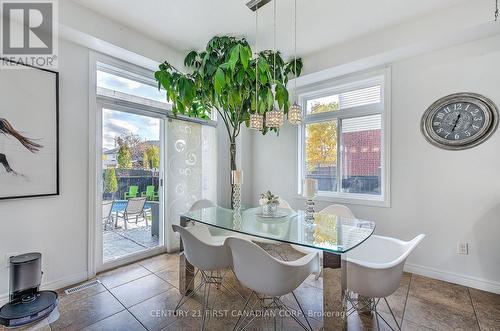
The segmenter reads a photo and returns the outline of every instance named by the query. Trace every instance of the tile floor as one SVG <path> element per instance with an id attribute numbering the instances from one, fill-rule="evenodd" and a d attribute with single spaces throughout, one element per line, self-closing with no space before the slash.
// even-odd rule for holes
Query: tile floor
<path id="1" fill-rule="evenodd" d="M 57 330 L 198 330 L 200 318 L 193 316 L 199 308 L 201 300 L 198 295 L 187 302 L 183 309 L 185 317 L 176 317 L 171 312 L 180 297 L 177 287 L 178 255 L 172 254 L 164 254 L 97 275 L 102 284 L 68 296 L 60 289 L 60 319 L 50 324 L 45 321 L 30 328 L 44 331 Z M 388 299 L 403 330 L 500 330 L 500 295 L 493 294 L 445 282 L 405 273 L 401 281 L 400 288 Z M 317 282 L 312 275 L 296 292 L 304 310 L 316 317 L 310 319 L 313 328 L 318 331 L 323 323 L 318 315 L 322 310 L 322 284 L 321 277 Z M 220 314 L 242 307 L 244 303 L 241 298 L 229 295 L 222 290 L 215 290 L 211 295 L 213 304 L 219 309 Z M 352 314 L 348 320 L 348 330 L 376 330 L 375 320 L 363 314 Z M 208 321 L 207 330 L 231 330 L 237 318 L 230 313 L 225 317 L 211 317 Z M 270 319 L 259 318 L 247 330 L 270 330 L 274 327 Z M 278 323 L 278 329 L 287 330 L 299 330 L 298 325 L 290 318 L 285 318 Z M 235 278 L 229 273 L 226 281 L 244 295 L 249 292 L 240 286 Z M 384 318 L 394 326 L 387 307 L 381 304 L 379 309 Z M 281 246 L 281 253 L 290 252 L 289 247 Z M 380 330 L 390 330 L 382 321 Z M 283 301 L 291 304 L 291 297 L 284 297 Z"/>

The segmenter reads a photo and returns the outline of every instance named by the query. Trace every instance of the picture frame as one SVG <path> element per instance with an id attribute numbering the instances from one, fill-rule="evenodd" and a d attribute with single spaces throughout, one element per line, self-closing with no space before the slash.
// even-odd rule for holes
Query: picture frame
<path id="1" fill-rule="evenodd" d="M 59 162 L 59 72 L 15 62 L 1 57 L 2 65 L 0 79 L 0 200 L 55 196 L 60 195 Z"/>

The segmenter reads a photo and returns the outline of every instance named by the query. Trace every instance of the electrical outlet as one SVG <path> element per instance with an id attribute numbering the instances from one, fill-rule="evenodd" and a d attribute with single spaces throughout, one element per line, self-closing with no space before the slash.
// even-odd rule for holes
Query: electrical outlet
<path id="1" fill-rule="evenodd" d="M 458 243 L 457 246 L 457 253 L 463 255 L 468 255 L 468 243 Z"/>
<path id="2" fill-rule="evenodd" d="M 15 256 L 20 254 L 16 252 L 11 252 L 13 253 L 6 253 L 4 256 L 4 264 L 6 268 L 9 268 L 10 266 L 10 257 Z"/>

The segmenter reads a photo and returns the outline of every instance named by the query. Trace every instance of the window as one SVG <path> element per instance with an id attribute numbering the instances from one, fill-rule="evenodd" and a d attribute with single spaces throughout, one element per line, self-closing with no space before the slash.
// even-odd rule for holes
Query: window
<path id="1" fill-rule="evenodd" d="M 102 63 L 98 63 L 96 75 L 97 83 L 97 94 L 101 96 L 142 104 L 159 108 L 169 108 L 166 98 L 166 94 L 164 90 L 158 90 L 157 84 L 154 79 Z"/>
<path id="2" fill-rule="evenodd" d="M 385 121 L 388 116 L 388 107 L 385 100 L 388 78 L 387 73 L 378 73 L 369 77 L 334 82 L 327 85 L 310 89 L 299 94 L 304 109 L 305 117 L 300 130 L 300 146 L 299 183 L 305 178 L 315 178 L 318 182 L 318 197 L 346 203 L 365 203 L 375 205 L 389 205 L 388 160 L 388 148 L 385 144 L 389 131 Z M 301 183 L 298 191 L 301 193 Z"/>

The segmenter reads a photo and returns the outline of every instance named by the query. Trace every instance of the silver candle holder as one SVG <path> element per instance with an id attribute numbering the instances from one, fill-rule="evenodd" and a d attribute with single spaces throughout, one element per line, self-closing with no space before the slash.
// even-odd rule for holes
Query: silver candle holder
<path id="1" fill-rule="evenodd" d="M 307 198 L 306 202 L 305 217 L 305 222 L 309 224 L 313 224 L 314 222 L 314 203 L 313 198 L 316 196 L 317 192 L 317 179 L 307 178 L 303 181 L 303 197 Z"/>

